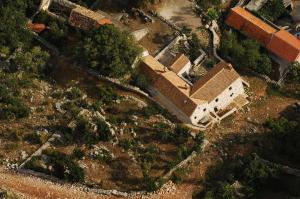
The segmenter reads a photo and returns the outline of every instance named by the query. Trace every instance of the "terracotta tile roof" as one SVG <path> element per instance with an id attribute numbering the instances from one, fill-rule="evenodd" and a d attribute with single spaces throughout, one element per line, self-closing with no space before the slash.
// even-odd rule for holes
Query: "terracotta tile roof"
<path id="1" fill-rule="evenodd" d="M 148 79 L 151 81 L 152 85 L 166 97 L 183 112 L 188 116 L 192 115 L 198 105 L 210 102 L 213 100 L 232 84 L 232 83 L 240 77 L 230 64 L 223 62 L 217 64 L 202 78 L 198 81 L 192 86 L 188 84 L 175 73 L 171 71 L 161 64 L 161 63 L 151 56 L 147 56 L 143 58 L 141 65 L 141 72 L 147 75 Z"/>
<path id="2" fill-rule="evenodd" d="M 27 28 L 37 33 L 41 33 L 42 32 L 46 29 L 46 25 L 44 24 L 34 23 L 30 22 L 27 24 Z"/>
<path id="3" fill-rule="evenodd" d="M 240 7 L 236 7 L 231 10 L 231 13 L 227 19 L 226 23 L 236 29 L 241 31 L 248 36 L 254 38 L 258 41 L 269 50 L 276 55 L 281 58 L 290 62 L 296 61 L 300 54 L 300 40 L 299 40 L 291 34 L 285 30 L 278 30 L 252 14 L 248 11 Z"/>
<path id="4" fill-rule="evenodd" d="M 276 33 L 273 36 L 271 40 L 267 46 L 265 47 L 278 56 L 290 62 L 296 61 L 300 54 L 300 40 L 288 32 L 284 30 L 281 30 Z"/>
<path id="5" fill-rule="evenodd" d="M 187 65 L 190 61 L 184 54 L 179 54 L 175 59 L 173 63 L 169 66 L 170 70 L 171 70 L 177 74 L 183 69 L 183 67 Z"/>
<path id="6" fill-rule="evenodd" d="M 213 100 L 232 84 L 233 82 L 239 78 L 240 78 L 239 74 L 236 72 L 230 64 L 223 62 L 219 62 L 221 63 L 216 64 L 207 74 L 196 82 L 193 86 L 191 90 L 191 97 L 203 100 L 210 102 Z"/>
<path id="7" fill-rule="evenodd" d="M 253 15 L 248 11 L 243 8 L 239 7 L 236 7 L 231 10 L 231 13 L 227 19 L 226 22 L 228 25 L 234 27 L 234 28 L 243 32 L 248 36 L 254 38 L 264 45 L 268 44 L 272 36 L 272 34 L 276 32 L 277 30 L 273 27 L 266 23 L 262 20 Z"/>
<path id="8" fill-rule="evenodd" d="M 190 97 L 191 87 L 182 79 L 172 71 L 169 70 L 155 59 L 151 56 L 146 56 L 143 60 L 141 65 L 141 69 L 147 76 L 151 81 L 154 87 L 159 91 L 166 97 L 176 106 L 183 112 L 188 116 L 189 116 L 193 113 L 197 106 L 197 105 L 205 103 L 203 100 L 195 99 Z"/>

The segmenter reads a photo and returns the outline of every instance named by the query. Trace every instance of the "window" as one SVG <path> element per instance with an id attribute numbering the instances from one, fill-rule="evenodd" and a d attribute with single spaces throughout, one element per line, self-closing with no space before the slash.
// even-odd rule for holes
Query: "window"
<path id="1" fill-rule="evenodd" d="M 215 98 L 215 102 L 218 102 L 219 101 L 218 97 L 216 100 Z"/>
<path id="2" fill-rule="evenodd" d="M 229 87 L 229 90 L 232 90 L 232 87 Z"/>
<path id="3" fill-rule="evenodd" d="M 194 119 L 197 119 L 197 116 L 195 116 Z"/>
<path id="4" fill-rule="evenodd" d="M 234 94 L 235 93 L 231 93 L 230 97 L 232 97 Z"/>
<path id="5" fill-rule="evenodd" d="M 218 110 L 217 106 L 216 108 L 215 106 L 214 111 L 217 112 Z"/>
<path id="6" fill-rule="evenodd" d="M 205 108 L 204 107 L 203 112 L 206 112 L 207 109 Z"/>

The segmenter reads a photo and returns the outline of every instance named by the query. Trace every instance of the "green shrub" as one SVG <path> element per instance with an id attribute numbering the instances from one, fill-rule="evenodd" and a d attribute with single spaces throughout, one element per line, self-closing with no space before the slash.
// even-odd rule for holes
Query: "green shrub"
<path id="1" fill-rule="evenodd" d="M 176 170 L 173 174 L 171 178 L 172 181 L 177 184 L 181 184 L 183 182 L 183 178 L 186 176 L 187 172 L 188 171 L 184 168 L 180 168 Z"/>
<path id="2" fill-rule="evenodd" d="M 126 150 L 133 149 L 137 146 L 137 142 L 134 140 L 124 139 L 120 141 L 119 144 L 120 146 Z"/>
<path id="3" fill-rule="evenodd" d="M 83 158 L 85 154 L 84 155 L 84 151 L 79 148 L 75 147 L 77 148 L 74 148 L 73 152 L 73 156 L 78 159 L 82 159 Z"/>
<path id="4" fill-rule="evenodd" d="M 102 120 L 98 120 L 96 123 L 97 127 L 98 137 L 99 140 L 104 141 L 109 141 L 113 139 L 113 137 L 110 130 L 109 126 L 103 121 Z"/>
<path id="5" fill-rule="evenodd" d="M 78 166 L 79 165 L 70 158 L 70 157 L 63 153 L 57 151 L 51 150 L 47 150 L 42 152 L 48 157 L 47 164 L 47 165 L 51 165 L 54 169 L 51 171 L 47 171 L 49 172 L 56 177 L 66 180 L 70 182 L 82 182 L 84 179 L 84 172 L 82 168 Z"/>
<path id="6" fill-rule="evenodd" d="M 109 104 L 113 102 L 118 99 L 120 98 L 118 96 L 112 87 L 107 87 L 101 86 L 100 88 L 99 86 L 98 92 L 97 94 L 100 101 L 106 104 Z"/>
<path id="7" fill-rule="evenodd" d="M 30 143 L 35 144 L 42 144 L 42 140 L 40 135 L 37 133 L 33 133 L 25 135 L 24 139 Z"/>
<path id="8" fill-rule="evenodd" d="M 67 92 L 67 95 L 70 100 L 78 99 L 78 98 L 82 97 L 83 94 L 82 93 L 81 89 L 77 87 L 73 87 L 70 89 L 71 90 Z"/>

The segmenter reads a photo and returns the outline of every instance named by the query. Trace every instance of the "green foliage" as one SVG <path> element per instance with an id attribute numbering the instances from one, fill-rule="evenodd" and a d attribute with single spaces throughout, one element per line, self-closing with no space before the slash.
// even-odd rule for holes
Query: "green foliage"
<path id="1" fill-rule="evenodd" d="M 145 76 L 141 74 L 136 74 L 133 78 L 133 84 L 139 87 L 140 88 L 145 90 L 145 88 L 146 90 L 148 86 L 148 82 Z"/>
<path id="2" fill-rule="evenodd" d="M 126 150 L 130 150 L 134 149 L 137 145 L 137 142 L 135 140 L 123 139 L 124 140 L 120 140 L 119 145 Z"/>
<path id="3" fill-rule="evenodd" d="M 84 181 L 84 172 L 82 168 L 78 166 L 78 164 L 74 162 L 71 158 L 63 153 L 56 151 L 51 150 L 47 150 L 43 152 L 48 158 L 48 160 L 47 164 L 52 166 L 53 167 L 53 171 L 49 171 L 51 174 L 58 178 L 66 180 L 70 182 L 80 182 Z"/>
<path id="4" fill-rule="evenodd" d="M 101 102 L 106 104 L 110 104 L 116 100 L 120 98 L 119 97 L 112 87 L 108 87 L 100 86 L 97 93 L 98 97 Z"/>
<path id="5" fill-rule="evenodd" d="M 278 176 L 279 171 L 279 167 L 272 163 L 266 162 L 262 160 L 261 159 L 258 155 L 254 154 L 250 155 L 252 156 L 246 158 L 244 162 L 246 166 L 243 170 L 242 177 L 245 182 L 247 182 L 247 184 L 253 188 L 258 189 L 262 186 L 266 184 L 267 180 L 276 177 L 277 174 Z"/>
<path id="6" fill-rule="evenodd" d="M 258 14 L 268 19 L 269 20 L 274 22 L 275 21 L 281 16 L 287 13 L 288 13 L 284 5 L 282 0 L 269 0 L 258 12 Z"/>
<path id="7" fill-rule="evenodd" d="M 84 61 L 87 65 L 99 71 L 103 75 L 111 77 L 115 77 L 119 78 L 129 74 L 132 72 L 132 65 L 139 54 L 140 54 L 141 50 L 135 43 L 132 37 L 124 32 L 120 32 L 116 27 L 109 25 L 105 25 L 107 26 L 102 26 L 95 30 L 90 32 L 83 41 L 79 42 L 77 46 L 77 58 Z"/>
<path id="8" fill-rule="evenodd" d="M 32 40 L 32 36 L 26 28 L 27 19 L 25 15 L 26 9 L 27 9 L 27 5 L 25 1 L 23 0 L 17 0 L 13 1 L 7 0 L 3 0 L 1 1 L 0 2 L 0 39 L 1 37 L 0 44 L 1 49 L 3 46 L 7 47 L 11 50 L 13 51 L 19 47 L 23 46 L 21 47 L 27 48 Z"/>
<path id="9" fill-rule="evenodd" d="M 46 173 L 54 176 L 61 179 L 71 182 L 83 182 L 84 180 L 84 172 L 82 168 L 68 156 L 66 154 L 53 150 L 46 150 L 42 152 L 47 157 L 46 162 L 44 162 L 47 166 L 47 168 L 43 167 L 43 162 L 41 156 L 37 156 L 32 158 L 27 164 L 26 162 L 25 168 L 31 169 L 37 171 Z M 53 169 L 48 169 L 51 167 Z"/>
<path id="10" fill-rule="evenodd" d="M 152 163 L 155 161 L 157 153 L 159 153 L 159 149 L 154 145 L 151 145 L 147 147 L 141 152 L 140 157 L 141 162 Z"/>
<path id="11" fill-rule="evenodd" d="M 289 78 L 290 76 L 289 80 L 293 80 L 291 81 L 297 84 L 300 84 L 300 63 L 298 62 L 293 62 L 295 63 L 291 63 L 289 66 Z"/>
<path id="12" fill-rule="evenodd" d="M 97 130 L 98 140 L 105 141 L 109 141 L 113 139 L 113 137 L 110 131 L 110 129 L 108 125 L 103 121 L 102 120 L 98 120 L 96 123 L 97 127 Z"/>
<path id="13" fill-rule="evenodd" d="M 202 147 L 204 140 L 205 137 L 203 132 L 198 132 L 195 137 L 194 140 L 196 143 L 194 149 L 196 152 L 201 152 L 202 148 Z"/>
<path id="14" fill-rule="evenodd" d="M 78 159 L 82 159 L 83 158 L 85 154 L 84 155 L 84 151 L 77 147 L 75 149 L 74 147 L 73 153 L 73 157 L 77 158 Z"/>
<path id="15" fill-rule="evenodd" d="M 201 46 L 200 41 L 198 37 L 194 32 L 191 36 L 192 37 L 188 39 L 189 49 L 189 55 L 190 59 L 194 61 L 195 60 L 199 57 L 201 52 L 200 53 Z"/>
<path id="16" fill-rule="evenodd" d="M 65 43 L 70 32 L 70 29 L 66 21 L 49 16 L 45 11 L 41 11 L 34 19 L 34 22 L 39 23 L 43 23 L 49 27 L 47 30 L 41 33 L 41 36 L 53 44 L 58 47 L 63 47 Z"/>
<path id="17" fill-rule="evenodd" d="M 201 9 L 208 10 L 209 8 L 218 6 L 221 2 L 220 0 L 196 0 L 196 3 Z"/>
<path id="18" fill-rule="evenodd" d="M 240 159 L 239 160 L 235 159 L 236 160 L 229 159 L 210 169 L 207 176 L 206 189 L 204 195 L 206 199 L 213 198 L 228 199 L 232 199 L 239 198 L 235 189 L 232 183 L 238 182 L 242 185 L 243 189 L 237 189 L 239 193 L 245 195 L 245 198 L 256 198 L 256 194 L 265 187 L 268 187 L 268 182 L 274 180 L 280 174 L 280 170 L 278 166 L 274 164 L 261 159 L 258 155 L 254 154 L 250 154 L 250 155 Z"/>
<path id="19" fill-rule="evenodd" d="M 66 94 L 67 94 L 68 99 L 73 100 L 80 98 L 83 96 L 83 93 L 80 88 L 76 87 L 72 87 L 72 88 L 68 90 Z"/>
<path id="20" fill-rule="evenodd" d="M 183 143 L 187 141 L 187 140 L 190 136 L 190 130 L 189 128 L 182 125 L 177 125 L 174 131 L 174 135 L 177 143 Z"/>
<path id="21" fill-rule="evenodd" d="M 226 57 L 231 59 L 235 66 L 242 68 L 250 68 L 255 71 L 259 73 L 266 74 L 270 74 L 272 69 L 271 61 L 267 55 L 262 52 L 264 51 L 261 50 L 259 45 L 255 40 L 251 39 L 243 39 L 241 42 L 240 40 L 235 32 L 227 31 L 225 31 L 223 35 L 222 41 L 221 43 L 220 52 Z"/>
<path id="22" fill-rule="evenodd" d="M 40 135 L 37 133 L 30 133 L 32 134 L 28 134 L 23 138 L 30 143 L 35 144 L 42 144 L 42 140 Z"/>
<path id="23" fill-rule="evenodd" d="M 162 186 L 165 182 L 162 178 L 158 178 L 152 177 L 147 173 L 144 173 L 144 179 L 143 179 L 145 187 L 147 191 L 155 191 L 162 187 Z"/>
<path id="24" fill-rule="evenodd" d="M 295 161 L 299 161 L 300 159 L 299 155 L 300 151 L 300 126 L 299 121 L 290 121 L 283 117 L 276 119 L 268 119 L 265 125 L 271 132 L 276 141 L 277 141 L 274 148 L 287 158 L 292 160 Z"/>
<path id="25" fill-rule="evenodd" d="M 151 116 L 159 114 L 161 112 L 159 108 L 159 107 L 152 105 L 154 106 L 149 105 L 145 107 L 143 107 L 143 109 L 141 111 L 143 115 L 147 118 L 149 118 Z"/>
<path id="26" fill-rule="evenodd" d="M 180 168 L 176 170 L 173 174 L 171 178 L 172 181 L 177 184 L 181 184 L 183 182 L 183 178 L 186 176 L 187 172 L 188 171 L 184 168 Z"/>
<path id="27" fill-rule="evenodd" d="M 39 74 L 44 71 L 44 69 L 46 62 L 48 59 L 50 55 L 46 51 L 42 51 L 40 47 L 33 47 L 32 49 L 26 52 L 21 51 L 17 51 L 15 57 L 12 59 L 11 70 L 15 71 L 19 71 L 20 70 L 25 71 L 36 74 Z"/>
<path id="28" fill-rule="evenodd" d="M 208 19 L 211 20 L 217 20 L 219 18 L 219 14 L 217 10 L 214 8 L 208 8 L 207 13 Z"/>
<path id="29" fill-rule="evenodd" d="M 21 78 L 19 78 L 13 75 L 4 75 L 3 79 L 0 80 L 0 119 L 13 119 L 18 118 L 16 119 L 23 118 L 29 116 L 30 111 L 28 107 L 23 103 L 19 96 L 20 88 L 22 87 L 22 83 Z"/>
<path id="30" fill-rule="evenodd" d="M 283 117 L 282 118 L 276 119 L 272 119 L 270 118 L 266 121 L 265 126 L 275 135 L 279 137 L 285 136 L 284 135 L 295 131 L 298 125 L 298 123 L 293 121 L 290 121 Z"/>

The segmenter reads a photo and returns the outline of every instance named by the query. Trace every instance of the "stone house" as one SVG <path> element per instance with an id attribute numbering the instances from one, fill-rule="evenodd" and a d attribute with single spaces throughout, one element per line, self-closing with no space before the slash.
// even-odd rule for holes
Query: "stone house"
<path id="1" fill-rule="evenodd" d="M 194 84 L 189 83 L 176 72 L 182 70 L 174 70 L 174 67 L 166 67 L 150 55 L 143 58 L 140 67 L 141 71 L 151 83 L 150 89 L 153 96 L 160 104 L 166 108 L 180 120 L 185 123 L 189 123 L 193 125 L 204 129 L 213 123 L 218 123 L 223 119 L 241 108 L 248 103 L 246 96 L 244 87 L 245 85 L 249 86 L 248 83 L 243 80 L 230 64 L 223 62 L 217 64 L 205 75 Z M 189 68 L 189 64 L 185 65 L 186 62 L 182 62 L 181 69 Z"/>
<path id="2" fill-rule="evenodd" d="M 71 13 L 69 17 L 69 24 L 75 27 L 85 30 L 89 30 L 91 29 L 100 27 L 101 25 L 112 24 L 111 20 L 107 18 L 103 15 L 97 12 L 95 12 L 86 8 L 81 6 L 78 6 L 73 9 L 72 9 Z"/>

